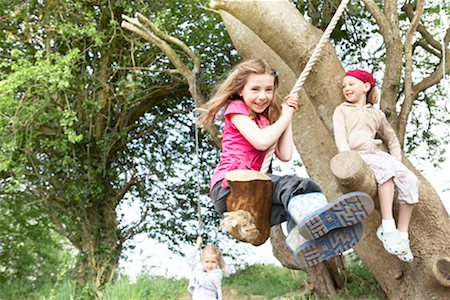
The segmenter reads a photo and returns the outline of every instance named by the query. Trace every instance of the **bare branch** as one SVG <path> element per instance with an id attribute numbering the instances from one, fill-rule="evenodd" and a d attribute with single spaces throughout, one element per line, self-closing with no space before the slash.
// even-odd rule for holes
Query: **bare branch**
<path id="1" fill-rule="evenodd" d="M 403 148 L 405 134 L 406 130 L 407 118 L 410 113 L 414 99 L 413 94 L 412 66 L 413 62 L 412 57 L 413 53 L 412 49 L 414 32 L 415 33 L 420 21 L 424 11 L 424 0 L 417 0 L 415 13 L 410 26 L 406 34 L 405 41 L 405 96 L 404 100 L 399 116 L 399 121 L 398 130 L 397 134 L 402 147 Z"/>
<path id="2" fill-rule="evenodd" d="M 194 65 L 193 70 L 194 74 L 200 70 L 200 62 L 199 58 L 195 55 L 185 43 L 180 40 L 176 38 L 166 34 L 159 29 L 156 25 L 147 18 L 141 14 L 140 13 L 136 13 L 136 17 L 137 17 L 139 21 L 143 22 L 151 28 L 153 32 L 161 38 L 166 41 L 174 44 L 184 51 L 192 60 Z"/>
<path id="3" fill-rule="evenodd" d="M 144 231 L 144 229 L 140 226 L 144 223 L 148 216 L 151 210 L 151 208 L 147 206 L 145 210 L 141 215 L 140 219 L 136 222 L 133 223 L 126 227 L 121 230 L 121 234 L 120 243 L 122 244 L 136 235 Z"/>
<path id="4" fill-rule="evenodd" d="M 364 3 L 366 7 L 369 12 L 374 18 L 376 22 L 379 26 L 381 34 L 384 36 L 388 36 L 391 30 L 391 26 L 389 25 L 388 21 L 383 13 L 379 8 L 375 2 L 374 0 L 363 0 Z"/>
<path id="5" fill-rule="evenodd" d="M 150 42 L 155 45 L 163 51 L 169 59 L 185 78 L 192 80 L 193 75 L 182 60 L 170 45 L 156 35 L 142 24 L 141 24 L 139 20 L 134 18 L 130 18 L 124 15 L 123 14 L 123 19 L 121 26 L 139 35 Z"/>
<path id="6" fill-rule="evenodd" d="M 424 25 L 419 23 L 417 29 L 418 32 L 420 33 L 427 43 L 435 49 L 440 50 L 441 48 L 441 43 L 435 39 L 433 35 L 429 33 L 427 29 L 423 26 Z M 406 4 L 403 6 L 403 10 L 409 19 L 412 20 L 414 16 L 414 5 L 412 4 Z M 436 52 L 433 52 L 427 49 L 429 47 L 425 48 L 424 49 L 436 55 Z"/>
<path id="7" fill-rule="evenodd" d="M 131 188 L 136 183 L 136 179 L 134 175 L 132 175 L 130 179 L 119 189 L 116 195 L 113 200 L 114 206 L 114 207 L 122 200 L 124 196 Z"/>
<path id="8" fill-rule="evenodd" d="M 414 43 L 413 51 L 418 47 L 420 47 L 424 49 L 426 51 L 437 57 L 440 57 L 440 52 L 432 47 L 431 47 L 429 43 L 423 40 L 419 40 Z"/>
<path id="9" fill-rule="evenodd" d="M 195 102 L 196 107 L 199 107 L 206 102 L 206 100 L 200 90 L 197 77 L 200 67 L 200 61 L 196 55 L 181 41 L 164 33 L 152 22 L 137 12 L 138 19 L 123 15 L 122 27 L 136 33 L 161 49 L 166 55 L 183 77 L 185 77 L 189 85 L 189 90 Z M 194 66 L 192 72 L 185 64 L 170 45 L 166 41 L 170 42 L 181 48 L 192 60 Z M 217 126 L 211 125 L 206 128 L 210 133 L 214 143 L 218 148 L 222 147 Z M 140 21 L 141 20 L 146 23 L 143 25 Z"/>

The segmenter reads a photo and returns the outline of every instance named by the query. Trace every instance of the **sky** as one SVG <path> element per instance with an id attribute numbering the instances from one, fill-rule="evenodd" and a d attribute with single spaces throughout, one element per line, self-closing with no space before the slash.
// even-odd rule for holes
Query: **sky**
<path id="1" fill-rule="evenodd" d="M 127 252 L 128 260 L 122 260 L 119 265 L 122 274 L 129 276 L 132 279 L 141 274 L 152 275 L 159 275 L 167 277 L 182 278 L 189 278 L 190 274 L 190 270 L 184 258 L 171 252 L 165 245 L 141 235 L 135 238 L 136 248 Z M 450 145 L 448 145 L 446 150 L 447 160 L 438 168 L 432 168 L 420 165 L 425 163 L 410 158 L 417 168 L 423 170 L 422 173 L 433 186 L 439 194 L 448 213 L 450 214 L 450 178 L 447 173 L 450 168 Z M 231 272 L 235 270 L 234 265 L 242 263 L 243 260 L 249 264 L 268 264 L 281 265 L 272 254 L 272 247 L 269 240 L 261 246 L 256 247 L 246 243 L 238 243 L 237 247 L 241 248 L 246 253 L 237 258 L 242 261 L 235 262 L 225 258 L 226 263 Z M 281 164 L 282 172 L 291 174 L 295 172 L 300 176 L 306 176 L 305 170 L 292 167 L 292 162 Z M 184 245 L 182 248 L 183 252 L 187 252 L 192 245 Z"/>

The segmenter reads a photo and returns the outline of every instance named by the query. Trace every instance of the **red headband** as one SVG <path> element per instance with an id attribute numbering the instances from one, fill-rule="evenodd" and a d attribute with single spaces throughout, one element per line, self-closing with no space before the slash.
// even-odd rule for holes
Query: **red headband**
<path id="1" fill-rule="evenodd" d="M 371 87 L 377 86 L 376 85 L 376 83 L 372 74 L 364 70 L 358 69 L 354 70 L 352 70 L 347 72 L 344 76 L 351 76 L 360 80 L 365 83 L 370 83 Z"/>

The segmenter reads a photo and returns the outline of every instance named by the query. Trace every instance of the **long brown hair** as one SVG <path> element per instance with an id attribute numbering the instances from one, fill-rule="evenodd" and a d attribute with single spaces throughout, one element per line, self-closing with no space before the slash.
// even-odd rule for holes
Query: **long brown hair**
<path id="1" fill-rule="evenodd" d="M 270 74 L 274 75 L 274 99 L 279 85 L 278 73 L 263 59 L 252 59 L 240 63 L 232 69 L 226 79 L 217 86 L 216 87 L 210 100 L 197 110 L 201 114 L 198 123 L 201 126 L 205 126 L 211 124 L 220 110 L 224 107 L 232 100 L 241 99 L 239 94 L 247 82 L 249 76 L 255 74 Z M 271 124 L 279 118 L 281 109 L 279 104 L 273 99 L 265 114 Z M 255 113 L 251 112 L 251 117 Z"/>

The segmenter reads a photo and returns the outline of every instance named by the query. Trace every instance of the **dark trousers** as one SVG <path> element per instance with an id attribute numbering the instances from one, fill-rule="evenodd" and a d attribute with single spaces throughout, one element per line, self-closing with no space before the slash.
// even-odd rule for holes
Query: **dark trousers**
<path id="1" fill-rule="evenodd" d="M 321 192 L 320 187 L 313 181 L 309 178 L 303 178 L 293 175 L 287 175 L 281 176 L 270 174 L 266 174 L 271 178 L 273 189 L 271 217 L 271 225 L 281 224 L 282 222 L 287 221 L 287 229 L 289 233 L 296 225 L 295 221 L 290 216 L 287 211 L 287 207 L 290 199 L 296 195 L 314 192 Z M 215 209 L 218 213 L 222 214 L 227 211 L 226 204 L 226 200 L 230 192 L 230 187 L 225 188 L 221 187 L 222 181 L 218 181 L 213 188 L 211 192 L 211 197 Z"/>

